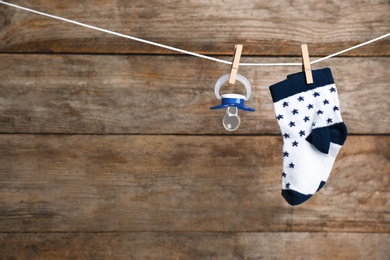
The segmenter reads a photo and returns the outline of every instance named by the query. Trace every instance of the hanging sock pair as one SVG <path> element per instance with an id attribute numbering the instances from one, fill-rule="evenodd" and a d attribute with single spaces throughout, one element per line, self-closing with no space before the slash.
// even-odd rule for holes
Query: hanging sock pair
<path id="1" fill-rule="evenodd" d="M 306 84 L 305 76 L 303 72 L 290 75 L 284 80 L 269 87 L 273 101 L 276 117 L 283 139 L 282 195 L 290 205 L 297 205 L 303 203 L 323 187 L 329 176 L 337 155 L 347 137 L 347 129 L 341 117 L 337 91 L 330 68 L 312 71 L 314 84 Z"/>

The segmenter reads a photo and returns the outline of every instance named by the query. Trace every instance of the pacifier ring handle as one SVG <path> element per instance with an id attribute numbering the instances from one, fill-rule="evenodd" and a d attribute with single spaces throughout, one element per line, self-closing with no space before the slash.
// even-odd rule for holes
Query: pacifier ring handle
<path id="1" fill-rule="evenodd" d="M 246 89 L 246 93 L 245 100 L 247 100 L 250 98 L 252 89 L 251 86 L 251 85 L 248 79 L 240 74 L 237 74 L 236 79 L 238 81 L 242 83 Z M 219 92 L 222 85 L 229 80 L 230 76 L 230 74 L 225 74 L 218 79 L 215 85 L 215 97 L 216 95 L 217 99 L 221 99 Z"/>

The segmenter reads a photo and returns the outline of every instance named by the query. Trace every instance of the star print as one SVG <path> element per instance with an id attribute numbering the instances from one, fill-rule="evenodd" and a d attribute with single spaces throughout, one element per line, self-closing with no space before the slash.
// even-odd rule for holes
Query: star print
<path id="1" fill-rule="evenodd" d="M 339 111 L 339 107 L 335 106 L 334 106 L 333 110 L 335 111 Z"/>
<path id="2" fill-rule="evenodd" d="M 332 123 L 332 119 L 330 118 L 328 118 L 327 121 L 328 124 L 331 124 Z"/>
<path id="3" fill-rule="evenodd" d="M 287 152 L 283 152 L 283 157 L 289 157 L 289 153 L 286 151 Z"/>
<path id="4" fill-rule="evenodd" d="M 323 102 L 324 105 L 329 104 L 329 102 L 326 98 Z"/>
<path id="5" fill-rule="evenodd" d="M 293 115 L 298 114 L 298 110 L 296 109 L 295 108 L 292 112 Z"/>
<path id="6" fill-rule="evenodd" d="M 284 178 L 288 176 L 287 175 L 284 171 L 282 174 L 282 175 Z"/>
<path id="7" fill-rule="evenodd" d="M 299 133 L 300 137 L 305 136 L 305 131 L 301 130 Z"/>
<path id="8" fill-rule="evenodd" d="M 292 163 L 289 164 L 289 168 L 290 168 L 294 169 L 295 165 Z"/>
<path id="9" fill-rule="evenodd" d="M 290 137 L 290 135 L 286 133 L 283 135 L 285 139 L 291 138 Z"/>
<path id="10" fill-rule="evenodd" d="M 291 127 L 295 127 L 295 122 L 290 121 L 289 126 Z"/>
<path id="11" fill-rule="evenodd" d="M 283 115 L 279 114 L 277 117 L 277 120 L 283 119 Z"/>
<path id="12" fill-rule="evenodd" d="M 304 101 L 304 97 L 300 96 L 299 96 L 298 100 L 299 102 Z"/>
<path id="13" fill-rule="evenodd" d="M 318 92 L 314 92 L 313 96 L 316 97 L 320 96 L 320 93 Z"/>
<path id="14" fill-rule="evenodd" d="M 289 183 L 287 183 L 286 186 L 287 189 L 289 189 L 291 184 Z"/>
<path id="15" fill-rule="evenodd" d="M 311 104 L 310 104 L 307 106 L 308 110 L 313 109 L 315 107 Z"/>
<path id="16" fill-rule="evenodd" d="M 323 111 L 319 110 L 317 111 L 317 115 L 323 114 Z"/>
<path id="17" fill-rule="evenodd" d="M 332 92 L 336 92 L 336 89 L 333 87 L 329 89 L 331 93 Z"/>
<path id="18" fill-rule="evenodd" d="M 300 144 L 296 141 L 292 142 L 292 144 L 293 148 L 294 146 L 297 147 L 298 147 L 298 144 Z"/>
<path id="19" fill-rule="evenodd" d="M 310 119 L 309 116 L 305 116 L 303 120 L 305 121 L 303 122 L 307 122 L 311 120 Z"/>
<path id="20" fill-rule="evenodd" d="M 283 105 L 283 107 L 287 107 L 289 105 L 288 102 L 284 102 Z"/>

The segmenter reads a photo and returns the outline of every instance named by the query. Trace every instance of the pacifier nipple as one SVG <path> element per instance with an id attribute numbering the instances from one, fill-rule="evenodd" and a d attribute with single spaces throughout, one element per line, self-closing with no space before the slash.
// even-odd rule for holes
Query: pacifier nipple
<path id="1" fill-rule="evenodd" d="M 226 110 L 226 113 L 222 121 L 223 123 L 224 128 L 228 131 L 236 131 L 239 126 L 241 122 L 241 120 L 239 116 L 238 115 L 238 108 L 233 106 L 229 106 Z"/>

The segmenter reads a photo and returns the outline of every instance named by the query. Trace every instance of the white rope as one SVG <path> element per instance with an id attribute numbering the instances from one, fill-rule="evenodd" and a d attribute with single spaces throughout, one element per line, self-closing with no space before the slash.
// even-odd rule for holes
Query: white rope
<path id="1" fill-rule="evenodd" d="M 319 59 L 315 60 L 309 63 L 313 64 L 325 60 L 341 54 L 352 50 L 369 44 L 387 37 L 390 36 L 390 33 L 388 33 L 386 34 L 368 41 L 346 49 L 335 53 Z"/>
<path id="2" fill-rule="evenodd" d="M 94 26 L 72 20 L 38 11 L 24 7 L 2 1 L 0 3 L 5 5 L 26 11 L 66 22 L 78 25 L 87 28 L 99 31 L 121 37 L 136 41 L 155 46 L 178 52 L 197 57 L 231 65 L 232 62 L 196 53 L 181 49 L 147 40 L 135 37 L 112 31 Z M 312 61 L 311 64 L 317 63 L 349 51 L 363 46 L 374 42 L 390 36 L 390 32 L 386 34 L 376 38 L 360 44 L 338 52 L 316 60 Z M 302 63 L 241 63 L 238 65 L 245 66 L 302 66 Z"/>
<path id="3" fill-rule="evenodd" d="M 2 1 L 0 3 L 36 14 L 48 17 L 77 25 L 87 28 L 99 31 L 121 37 L 129 39 L 147 44 L 152 45 L 159 47 L 186 54 L 210 60 L 227 64 L 232 64 L 232 62 L 219 59 L 207 56 L 184 50 L 170 46 L 150 41 L 135 37 L 116 32 L 97 27 L 79 22 L 61 17 L 41 12 L 31 9 Z"/>

